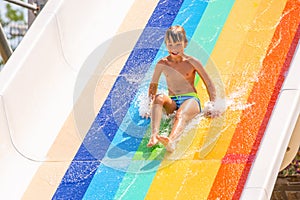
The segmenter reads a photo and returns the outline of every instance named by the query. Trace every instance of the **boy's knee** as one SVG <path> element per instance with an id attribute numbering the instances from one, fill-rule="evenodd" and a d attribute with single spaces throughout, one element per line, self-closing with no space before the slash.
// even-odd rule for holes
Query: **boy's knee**
<path id="1" fill-rule="evenodd" d="M 152 103 L 157 104 L 163 105 L 164 101 L 163 96 L 162 94 L 157 94 L 155 97 L 154 102 Z"/>
<path id="2" fill-rule="evenodd" d="M 175 117 L 174 115 L 175 119 L 180 120 L 180 119 L 184 119 L 184 115 L 182 111 L 180 110 L 178 110 L 175 115 Z"/>
<path id="3" fill-rule="evenodd" d="M 175 117 L 174 115 L 175 119 L 183 122 L 188 122 L 190 119 L 189 115 L 181 110 L 178 110 L 175 115 Z"/>

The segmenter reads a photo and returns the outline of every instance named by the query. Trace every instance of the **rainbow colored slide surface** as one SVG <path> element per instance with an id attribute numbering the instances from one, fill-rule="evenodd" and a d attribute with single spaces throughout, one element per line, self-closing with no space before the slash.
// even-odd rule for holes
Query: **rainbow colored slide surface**
<path id="1" fill-rule="evenodd" d="M 0 73 L 0 127 L 1 143 L 0 197 L 10 199 L 192 199 L 198 200 L 249 199 L 270 199 L 278 172 L 300 112 L 300 52 L 297 48 L 300 35 L 300 0 L 180 0 L 176 1 L 166 0 L 91 0 L 86 2 L 67 0 L 49 0 L 21 43 Z M 186 130 L 173 153 L 168 153 L 161 145 L 151 148 L 145 148 L 150 132 L 149 119 L 141 118 L 139 114 L 156 62 L 167 53 L 163 40 L 166 29 L 172 25 L 180 25 L 185 28 L 189 41 L 186 53 L 199 59 L 217 86 L 217 94 L 227 108 L 221 117 L 211 119 L 200 116 L 193 120 L 193 125 Z M 200 81 L 197 88 L 203 106 L 208 99 L 204 84 Z M 162 78 L 159 90 L 164 91 L 165 83 Z"/>

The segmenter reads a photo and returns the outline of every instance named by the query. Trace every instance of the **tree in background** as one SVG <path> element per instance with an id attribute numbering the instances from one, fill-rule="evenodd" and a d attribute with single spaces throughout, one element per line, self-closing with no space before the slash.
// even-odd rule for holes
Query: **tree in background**
<path id="1" fill-rule="evenodd" d="M 24 12 L 28 11 L 27 10 L 21 7 L 17 6 L 13 6 L 9 3 L 6 3 L 4 12 L 4 17 L 1 17 L 1 22 L 4 29 L 6 33 L 7 37 L 11 44 L 12 49 L 15 49 L 25 34 L 27 30 L 27 21 L 26 23 Z"/>
<path id="2" fill-rule="evenodd" d="M 5 3 L 3 2 L 4 5 L 2 9 L 0 9 L 0 22 L 5 32 L 6 36 L 7 37 L 11 47 L 13 50 L 17 47 L 20 41 L 21 41 L 27 30 L 27 24 L 24 13 L 28 11 L 27 10 L 21 7 L 17 6 L 13 6 L 9 3 Z M 3 62 L 1 56 L 0 59 L 0 67 L 3 66 Z"/>
<path id="3" fill-rule="evenodd" d="M 6 15 L 5 15 L 7 19 L 11 22 L 12 21 L 17 22 L 21 22 L 26 23 L 25 21 L 24 14 L 24 10 L 18 9 L 13 9 L 11 5 L 10 4 L 6 4 Z"/>

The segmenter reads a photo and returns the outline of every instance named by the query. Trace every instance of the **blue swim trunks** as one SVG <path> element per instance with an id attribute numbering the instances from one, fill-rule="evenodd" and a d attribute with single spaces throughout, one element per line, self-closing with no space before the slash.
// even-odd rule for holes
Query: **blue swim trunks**
<path id="1" fill-rule="evenodd" d="M 195 99 L 197 102 L 199 106 L 201 112 L 201 105 L 200 100 L 197 94 L 198 93 L 192 92 L 192 93 L 188 93 L 174 96 L 170 96 L 171 99 L 175 102 L 177 106 L 176 111 L 183 103 L 183 102 L 191 98 Z"/>

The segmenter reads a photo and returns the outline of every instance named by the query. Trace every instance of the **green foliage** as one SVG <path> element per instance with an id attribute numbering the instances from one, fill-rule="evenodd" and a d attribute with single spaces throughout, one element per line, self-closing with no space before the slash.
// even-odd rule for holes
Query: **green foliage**
<path id="1" fill-rule="evenodd" d="M 20 21 L 25 22 L 24 16 L 23 12 L 19 9 L 13 9 L 11 5 L 10 4 L 6 4 L 6 7 L 7 11 L 5 16 L 7 17 L 9 21 L 13 21 L 16 22 Z"/>
<path id="2" fill-rule="evenodd" d="M 5 2 L 6 3 L 3 2 L 3 9 L 0 9 L 0 22 L 3 28 L 6 33 L 6 37 L 7 37 L 11 45 L 11 48 L 14 49 L 16 48 L 20 41 L 21 40 L 19 35 L 14 35 L 9 31 L 11 31 L 10 26 L 12 24 L 18 24 L 22 25 L 26 24 L 26 20 L 24 14 L 25 16 L 26 11 L 23 7 L 15 5 L 11 3 Z M 0 70 L 4 64 L 0 54 Z M 0 0 L 1 1 L 3 1 L 4 0 Z M 21 0 L 23 1 L 25 0 Z"/>

